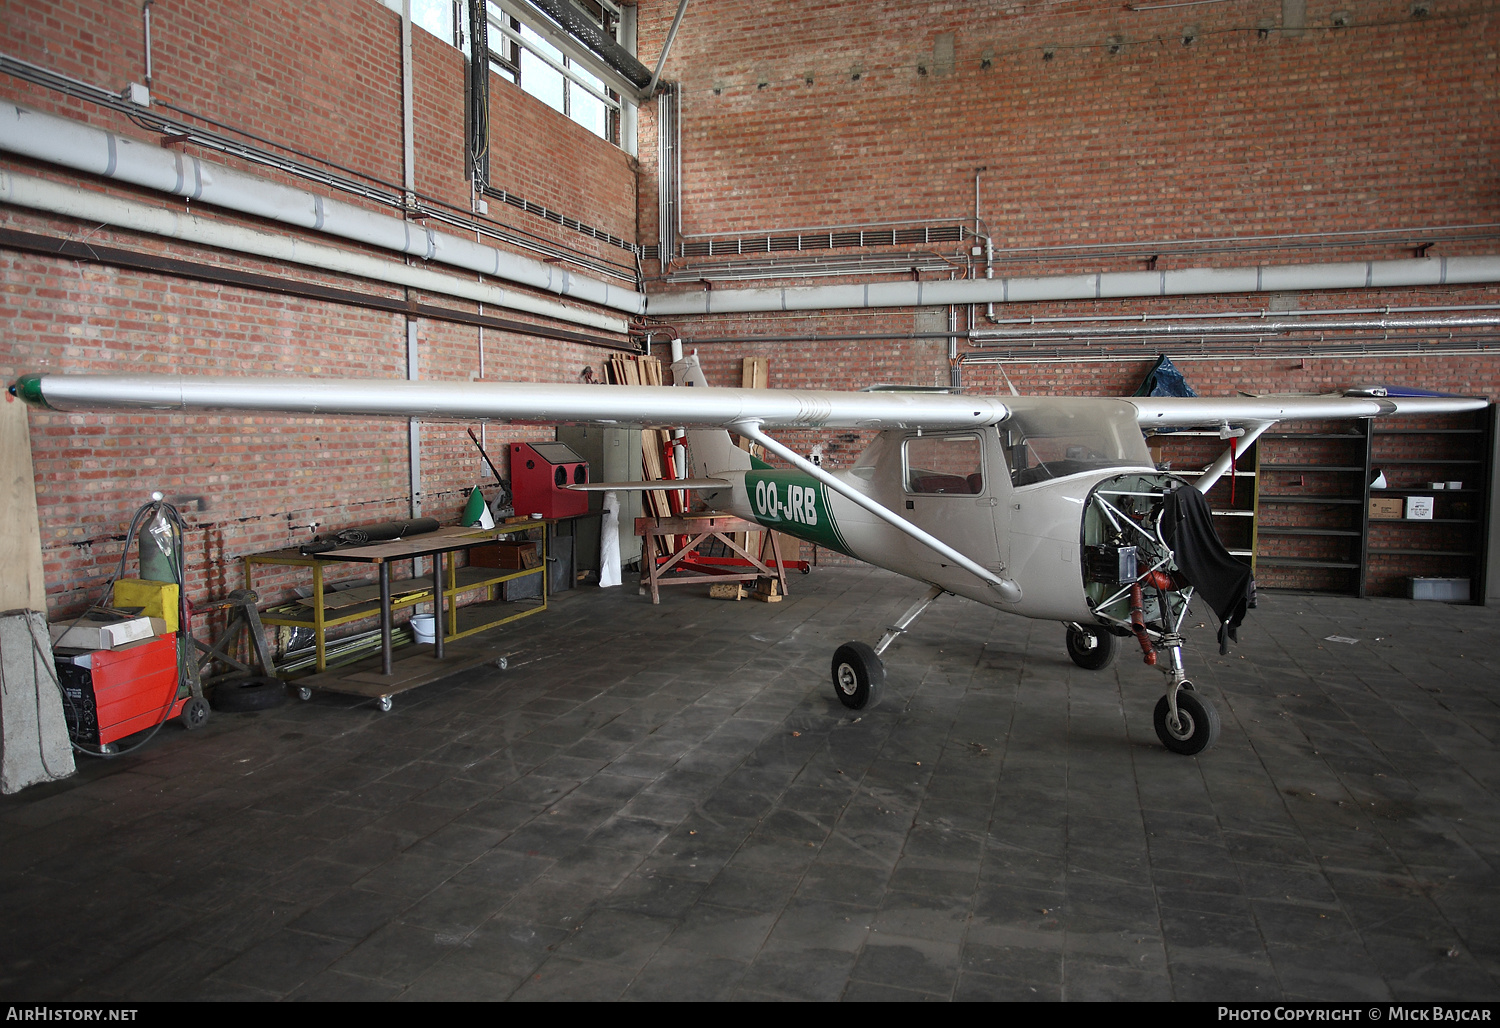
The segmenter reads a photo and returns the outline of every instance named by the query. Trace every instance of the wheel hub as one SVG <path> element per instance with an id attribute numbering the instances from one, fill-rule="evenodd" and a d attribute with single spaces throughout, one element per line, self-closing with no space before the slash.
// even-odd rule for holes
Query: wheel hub
<path id="1" fill-rule="evenodd" d="M 849 696 L 853 696 L 858 688 L 858 680 L 855 670 L 848 664 L 840 664 L 838 669 L 836 683 L 841 692 Z"/>

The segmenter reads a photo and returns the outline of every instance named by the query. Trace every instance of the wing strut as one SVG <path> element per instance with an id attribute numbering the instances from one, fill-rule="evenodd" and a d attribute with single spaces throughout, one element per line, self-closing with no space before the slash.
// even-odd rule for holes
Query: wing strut
<path id="1" fill-rule="evenodd" d="M 852 502 L 976 576 L 996 590 L 1004 602 L 1015 603 L 1020 601 L 1022 593 L 1019 584 L 1012 580 L 999 577 L 979 564 L 828 473 L 762 432 L 758 421 L 738 421 L 731 426 L 731 430 L 758 443 Z"/>
<path id="2" fill-rule="evenodd" d="M 1194 484 L 1195 488 L 1204 495 L 1229 469 L 1233 452 L 1241 453 L 1257 440 L 1276 421 L 1254 421 L 1246 425 L 1244 435 L 1235 439 L 1233 451 L 1228 447 L 1214 463 L 1210 465 Z"/>

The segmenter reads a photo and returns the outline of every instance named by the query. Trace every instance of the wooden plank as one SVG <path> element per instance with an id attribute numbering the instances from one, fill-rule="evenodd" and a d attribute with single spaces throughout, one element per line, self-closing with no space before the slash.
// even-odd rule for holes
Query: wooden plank
<path id="1" fill-rule="evenodd" d="M 742 388 L 752 388 L 761 389 L 768 388 L 769 366 L 769 359 L 765 357 L 744 357 L 742 363 Z"/>
<path id="2" fill-rule="evenodd" d="M 0 412 L 0 524 L 0 565 L 5 571 L 0 576 L 0 611 L 24 609 L 45 612 L 47 608 L 34 473 L 26 405 L 7 396 Z"/>

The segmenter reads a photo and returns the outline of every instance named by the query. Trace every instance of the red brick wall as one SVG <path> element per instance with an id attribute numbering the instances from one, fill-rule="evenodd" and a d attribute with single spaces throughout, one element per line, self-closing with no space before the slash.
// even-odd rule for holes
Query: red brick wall
<path id="1" fill-rule="evenodd" d="M 1428 19 L 1411 19 L 1407 0 L 1360 3 L 1309 0 L 1306 32 L 1297 39 L 1255 31 L 1262 17 L 1279 20 L 1280 6 L 1267 2 L 1132 12 L 1115 2 L 917 4 L 886 0 L 858 5 L 812 0 L 784 5 L 722 4 L 688 12 L 667 66 L 683 92 L 684 230 L 691 233 L 973 214 L 974 169 L 983 166 L 982 207 L 1000 246 L 1048 246 L 1069 243 L 1319 231 L 1493 220 L 1500 184 L 1493 145 L 1497 134 L 1496 18 L 1483 0 L 1441 4 Z M 676 4 L 642 4 L 642 55 L 650 62 Z M 935 39 L 952 32 L 955 62 L 948 73 L 934 63 Z M 1353 10 L 1354 27 L 1329 30 L 1335 9 Z M 1194 44 L 1183 46 L 1180 30 L 1191 22 L 1199 30 Z M 1114 56 L 1103 45 L 1113 35 L 1126 42 Z"/>
<path id="2" fill-rule="evenodd" d="M 689 8 L 665 75 L 682 83 L 684 226 L 687 233 L 973 216 L 975 168 L 982 167 L 981 212 L 1004 248 L 998 275 L 1140 269 L 1140 261 L 1099 253 L 1071 262 L 1040 261 L 1037 247 L 1390 228 L 1416 228 L 1498 222 L 1496 20 L 1482 0 L 1457 0 L 1414 22 L 1405 0 L 1352 5 L 1311 0 L 1303 36 L 1260 38 L 1255 26 L 1281 6 L 1262 1 L 1132 14 L 1113 2 L 781 3 L 722 2 Z M 187 499 L 194 595 L 216 595 L 238 582 L 239 555 L 305 539 L 312 531 L 405 514 L 408 505 L 406 427 L 400 422 L 32 415 L 49 579 L 58 610 L 73 610 L 117 559 L 129 514 L 156 488 Z M 405 319 L 364 310 L 0 250 L 0 374 L 36 369 L 212 368 L 244 373 L 405 375 Z M 153 7 L 155 96 L 392 183 L 401 181 L 399 18 L 374 0 L 332 0 L 326 4 L 158 1 Z M 499 79 L 491 79 L 492 183 L 629 240 L 656 238 L 656 143 L 653 110 L 642 111 L 639 163 Z M 689 318 L 678 325 L 688 337 L 889 333 L 885 341 L 701 344 L 711 381 L 738 382 L 741 356 L 770 356 L 772 385 L 823 388 L 948 381 L 945 341 L 903 339 L 941 313 L 903 310 Z M 140 11 L 135 0 L 11 0 L 0 28 L 0 50 L 113 90 L 144 74 Z M 1500 375 L 1491 356 L 1200 360 L 1173 349 L 1200 392 L 1317 390 L 1384 381 L 1500 395 Z M 418 190 L 467 211 L 470 192 L 462 171 L 463 61 L 455 49 L 415 31 Z M 1 225 L 399 297 L 403 291 L 0 208 Z M 1009 379 L 1025 392 L 1131 392 L 1154 354 L 1113 347 L 1105 361 L 1008 364 Z M 450 520 L 483 470 L 460 425 L 423 428 L 423 507 Z M 599 351 L 485 331 L 483 368 L 489 378 L 572 381 Z M 1406 246 L 1343 241 L 1330 247 L 1162 256 L 1159 268 L 1409 256 Z M 481 370 L 477 329 L 426 320 L 419 325 L 423 376 L 465 381 Z M 1001 308 L 1001 317 L 1263 308 L 1266 298 L 1202 298 Z M 1303 308 L 1500 302 L 1491 287 L 1301 295 Z M 0 95 L 155 142 L 120 116 L 5 78 Z M 492 202 L 497 221 L 616 262 L 623 252 Z M 676 0 L 641 4 L 641 61 L 653 67 Z M 822 441 L 833 465 L 851 462 L 862 436 L 791 436 L 800 448 Z M 964 382 L 978 391 L 1007 389 L 995 367 L 965 367 Z M 1437 244 L 1432 255 L 1494 252 L 1487 241 Z M 489 429 L 491 449 L 546 429 Z M 1352 29 L 1327 28 L 1337 7 L 1356 11 Z M 954 33 L 951 70 L 937 44 Z M 1115 34 L 1126 43 L 1114 56 L 1102 44 Z M 1199 28 L 1192 46 L 1180 41 L 1186 23 Z"/>
<path id="3" fill-rule="evenodd" d="M 409 515 L 408 425 L 399 420 L 217 416 L 66 415 L 30 414 L 50 601 L 56 612 L 76 611 L 115 572 L 131 515 L 157 489 L 179 505 L 189 525 L 187 556 L 190 593 L 199 601 L 242 585 L 242 555 L 307 541 L 316 533 Z M 0 249 L 0 376 L 22 371 L 198 371 L 234 374 L 406 377 L 406 321 L 400 315 Z M 327 4 L 214 2 L 189 4 L 157 0 L 153 13 L 153 97 L 397 185 L 402 180 L 400 18 L 373 0 L 336 0 Z M 628 239 L 634 236 L 635 178 L 632 158 L 502 81 L 491 78 L 494 184 Z M 144 76 L 140 4 L 101 1 L 66 3 L 15 0 L 0 23 L 0 50 L 111 90 Z M 471 189 L 464 175 L 464 60 L 458 51 L 420 30 L 413 31 L 418 192 L 466 212 Z M 600 363 L 598 349 L 423 319 L 418 328 L 421 377 L 464 381 L 480 376 L 510 380 L 575 380 L 583 366 Z M 0 226 L 396 298 L 406 295 L 399 289 L 0 206 Z M 422 427 L 421 498 L 424 513 L 452 523 L 473 483 L 492 481 L 462 425 L 429 424 Z M 13 79 L 3 79 L 0 95 L 155 143 L 156 137 L 114 114 Z M 629 264 L 627 253 L 500 204 L 493 204 L 495 220 L 590 255 Z M 502 469 L 506 440 L 550 438 L 547 428 L 490 428 L 485 436 Z M 263 571 L 255 583 L 268 598 L 279 598 L 305 575 Z M 65 173 L 0 156 L 0 167 L 76 182 Z M 473 303 L 413 293 L 415 301 L 474 311 Z M 83 186 L 161 203 L 135 190 L 87 181 Z M 216 210 L 221 221 L 249 222 Z M 490 309 L 514 320 L 540 320 Z"/>

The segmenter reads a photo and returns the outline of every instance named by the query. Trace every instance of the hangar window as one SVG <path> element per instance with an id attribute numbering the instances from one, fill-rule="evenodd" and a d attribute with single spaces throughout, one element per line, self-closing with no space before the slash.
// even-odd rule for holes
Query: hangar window
<path id="1" fill-rule="evenodd" d="M 980 439 L 974 435 L 926 436 L 908 438 L 904 445 L 906 487 L 908 492 L 920 494 L 978 494 L 983 492 L 982 451 Z"/>
<path id="2" fill-rule="evenodd" d="M 622 108 L 619 94 L 531 27 L 491 0 L 486 5 L 488 16 L 489 64 L 491 71 L 539 99 L 599 137 L 620 146 Z M 463 51 L 467 49 L 469 34 L 468 4 L 453 0 L 411 0 L 412 23 Z M 574 6 L 613 39 L 623 16 L 618 5 L 609 0 L 572 0 Z M 400 0 L 386 0 L 386 4 L 399 12 Z"/>
<path id="3" fill-rule="evenodd" d="M 488 4 L 492 70 L 598 136 L 619 146 L 620 139 L 621 102 L 619 96 L 600 79 L 529 26 L 509 15 L 492 2 Z M 619 20 L 619 10 L 608 3 L 584 2 L 574 4 L 597 23 L 602 30 L 612 35 Z"/>

